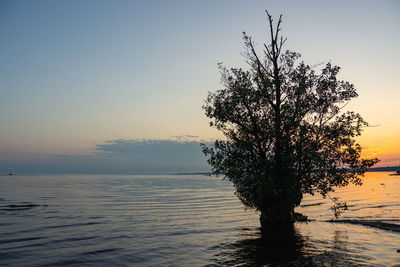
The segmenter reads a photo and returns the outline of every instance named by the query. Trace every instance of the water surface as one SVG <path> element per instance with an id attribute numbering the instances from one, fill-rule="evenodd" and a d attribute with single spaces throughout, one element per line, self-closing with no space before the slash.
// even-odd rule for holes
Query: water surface
<path id="1" fill-rule="evenodd" d="M 324 222 L 332 217 L 329 201 L 318 196 L 306 196 L 298 211 L 317 221 L 306 223 L 296 223 L 293 228 L 276 229 L 260 233 L 258 214 L 251 210 L 244 210 L 241 204 L 233 194 L 233 189 L 230 183 L 212 176 L 194 175 L 41 175 L 31 176 L 0 176 L 0 265 L 17 266 L 91 266 L 105 265 L 124 266 L 243 266 L 281 265 L 348 266 L 354 265 L 383 266 L 400 260 L 400 254 L 395 251 L 400 248 L 400 233 L 358 225 Z M 399 223 L 400 217 L 400 176 L 390 176 L 386 173 L 367 173 L 364 185 L 360 187 L 347 187 L 332 195 L 348 202 L 349 210 L 341 216 L 345 219 L 376 220 Z"/>

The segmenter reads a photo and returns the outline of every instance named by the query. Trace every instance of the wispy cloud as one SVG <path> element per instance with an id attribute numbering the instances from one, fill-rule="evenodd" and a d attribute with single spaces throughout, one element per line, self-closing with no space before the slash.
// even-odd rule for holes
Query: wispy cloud
<path id="1" fill-rule="evenodd" d="M 53 172 L 111 173 L 158 173 L 189 172 L 208 171 L 209 169 L 205 158 L 201 151 L 200 142 L 188 139 L 198 138 L 195 136 L 181 136 L 170 140 L 148 139 L 138 139 L 130 140 L 124 139 L 110 140 L 95 145 L 93 153 L 89 154 L 64 155 L 62 154 L 54 155 L 46 160 L 42 159 L 38 161 L 33 158 L 28 162 L 25 158 L 24 162 L 12 162 L 9 168 L 0 162 L 0 168 L 6 171 L 35 172 Z"/>

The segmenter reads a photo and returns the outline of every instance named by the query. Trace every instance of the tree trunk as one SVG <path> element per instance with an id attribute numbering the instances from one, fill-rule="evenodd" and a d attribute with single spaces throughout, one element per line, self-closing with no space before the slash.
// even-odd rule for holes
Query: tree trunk
<path id="1" fill-rule="evenodd" d="M 275 225 L 286 224 L 293 224 L 295 221 L 295 215 L 294 208 L 290 208 L 283 206 L 274 206 L 261 211 L 260 220 L 261 226 L 262 228 L 267 227 L 267 228 Z"/>

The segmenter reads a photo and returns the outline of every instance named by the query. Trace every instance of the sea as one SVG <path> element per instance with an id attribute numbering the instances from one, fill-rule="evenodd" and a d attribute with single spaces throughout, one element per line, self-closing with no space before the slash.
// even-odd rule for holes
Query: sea
<path id="1" fill-rule="evenodd" d="M 392 176 L 386 172 L 367 172 L 362 186 L 351 185 L 337 190 L 329 196 L 347 202 L 348 210 L 341 214 L 339 222 L 332 222 L 332 200 L 318 195 L 306 195 L 296 211 L 308 216 L 311 221 L 295 223 L 293 227 L 283 226 L 261 231 L 258 212 L 244 207 L 234 194 L 234 189 L 231 183 L 219 177 L 199 174 L 153 175 L 26 175 L 0 176 L 0 266 L 305 266 L 386 266 L 400 261 L 400 176 Z"/>

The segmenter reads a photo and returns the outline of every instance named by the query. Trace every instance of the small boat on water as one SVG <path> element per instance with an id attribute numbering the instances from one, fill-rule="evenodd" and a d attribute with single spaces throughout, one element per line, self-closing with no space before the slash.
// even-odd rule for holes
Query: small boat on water
<path id="1" fill-rule="evenodd" d="M 395 173 L 388 174 L 391 176 L 398 175 L 400 175 L 400 171 L 396 171 Z"/>

